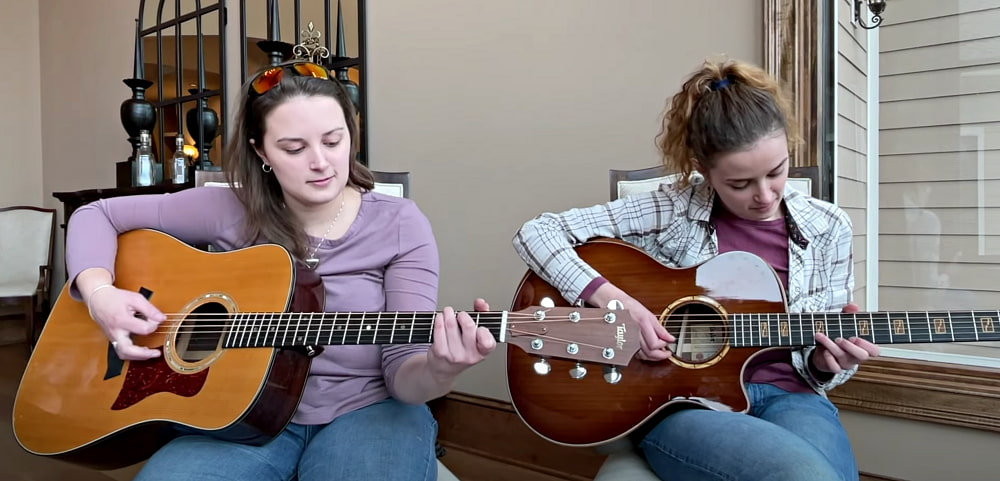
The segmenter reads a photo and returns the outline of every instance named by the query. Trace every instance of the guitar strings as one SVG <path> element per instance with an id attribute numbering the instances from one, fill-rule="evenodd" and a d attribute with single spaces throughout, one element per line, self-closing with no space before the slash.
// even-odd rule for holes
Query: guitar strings
<path id="1" fill-rule="evenodd" d="M 909 340 L 914 336 L 929 336 L 928 341 L 935 337 L 949 339 L 955 337 L 978 337 L 980 331 L 974 327 L 964 326 L 960 329 L 953 329 L 943 332 L 923 327 L 912 328 L 907 332 L 894 331 L 890 326 L 879 327 L 870 325 L 868 329 L 869 334 L 861 334 L 862 330 L 848 322 L 847 330 L 842 325 L 836 330 L 844 336 L 867 338 L 890 338 L 897 343 L 896 338 Z M 817 332 L 829 333 L 829 329 L 825 330 L 810 329 L 811 325 L 799 326 L 788 326 L 788 334 L 774 336 L 760 333 L 758 328 L 753 327 L 740 329 L 730 328 L 727 323 L 722 332 L 694 333 L 685 337 L 690 342 L 719 342 L 720 337 L 729 338 L 746 343 L 753 343 L 753 339 L 792 339 L 797 336 L 802 339 L 807 335 Z M 205 334 L 218 333 L 222 334 L 235 332 L 242 336 L 274 333 L 274 330 L 260 329 L 266 325 L 272 328 L 277 321 L 279 328 L 288 326 L 291 319 L 275 319 L 241 320 L 234 323 L 225 321 L 218 324 L 195 323 L 194 327 L 181 324 L 177 329 L 192 331 Z M 295 332 L 308 336 L 314 333 L 361 334 L 365 332 L 372 332 L 372 324 L 350 324 L 338 329 L 336 321 L 332 324 L 320 321 L 313 327 L 309 321 Z M 433 326 L 423 327 L 419 326 L 409 327 L 404 325 L 392 331 L 409 331 L 418 335 L 425 334 L 433 331 Z M 567 319 L 557 319 L 535 320 L 529 316 L 524 316 L 525 321 L 516 321 L 522 324 L 572 322 Z M 500 327 L 488 321 L 478 323 L 483 327 Z M 157 329 L 156 333 L 170 332 L 173 328 Z M 981 333 L 988 337 L 996 332 L 985 330 Z M 585 319 L 585 321 L 593 321 L 597 319 Z M 377 323 L 376 327 L 381 327 L 382 323 Z M 172 317 L 185 317 L 177 315 Z"/>
<path id="2" fill-rule="evenodd" d="M 265 329 L 269 327 L 286 328 L 296 323 L 302 324 L 300 331 L 308 332 L 315 331 L 328 332 L 332 330 L 336 332 L 371 332 L 389 328 L 392 320 L 388 319 L 375 322 L 354 318 L 344 321 L 326 318 L 294 319 L 289 316 L 282 316 L 267 318 L 245 318 L 237 317 L 219 320 L 220 314 L 202 314 L 198 316 L 179 314 L 167 314 L 167 320 L 181 320 L 179 324 L 174 324 L 165 328 L 159 328 L 152 333 L 162 333 L 185 328 L 183 320 L 195 317 L 222 321 L 217 323 L 197 322 L 191 325 L 200 333 L 229 333 L 232 328 L 257 331 L 262 333 L 275 331 Z M 541 324 L 603 321 L 603 317 L 581 317 L 578 322 L 569 319 L 549 318 L 538 321 L 528 314 L 522 317 L 513 316 L 515 324 Z M 427 318 L 417 318 L 415 323 L 411 316 L 395 319 L 402 324 L 394 330 L 433 331 L 433 323 Z M 498 318 L 478 322 L 476 327 L 500 327 L 502 321 Z M 508 325 L 512 324 L 512 316 L 508 316 Z"/>
<path id="3" fill-rule="evenodd" d="M 813 325 L 804 318 L 820 316 L 826 325 L 840 324 L 838 331 L 845 337 L 857 337 L 869 339 L 891 338 L 894 344 L 906 339 L 910 342 L 921 342 L 925 339 L 912 340 L 913 336 L 929 336 L 927 340 L 974 336 L 977 341 L 980 331 L 974 325 L 943 331 L 929 327 L 930 321 L 922 320 L 909 321 L 913 326 L 906 332 L 899 332 L 890 325 L 892 312 L 886 312 L 887 319 L 873 320 L 867 327 L 869 334 L 861 335 L 857 325 L 858 315 L 854 313 L 789 313 L 737 314 L 730 320 L 722 320 L 717 313 L 688 313 L 686 317 L 698 316 L 712 319 L 687 319 L 693 323 L 715 323 L 725 327 L 722 332 L 692 333 L 683 338 L 683 342 L 694 343 L 756 345 L 773 345 L 772 339 L 792 341 L 796 336 L 803 340 L 810 334 L 829 331 L 810 329 Z M 338 329 L 338 318 L 345 313 L 332 313 L 238 312 L 218 324 L 196 323 L 192 326 L 176 325 L 176 330 L 187 333 L 208 334 L 227 334 L 231 337 L 259 339 L 262 334 L 266 339 L 269 334 L 276 339 L 279 333 L 273 329 L 276 322 L 279 328 L 289 326 L 292 321 L 306 324 L 292 333 L 286 331 L 282 336 L 305 337 L 356 336 L 359 340 L 364 333 L 377 334 L 370 321 L 366 321 L 362 312 L 346 314 L 347 320 L 344 327 Z M 556 317 L 538 320 L 531 313 L 507 312 L 508 321 L 515 321 L 520 324 L 538 324 L 575 321 Z M 759 332 L 762 325 L 768 325 L 780 319 L 764 316 L 785 316 L 789 325 L 786 335 L 773 336 Z M 438 312 L 406 312 L 394 317 L 396 321 L 425 323 Z M 431 336 L 433 332 L 433 323 L 429 326 L 402 326 L 392 330 L 393 337 L 399 331 L 408 332 L 411 337 Z M 502 313 L 491 312 L 472 313 L 478 320 L 477 327 L 499 327 L 498 321 Z M 185 314 L 167 314 L 167 319 L 217 319 L 227 315 L 222 313 L 189 313 Z M 510 329 L 511 334 L 530 335 L 559 342 L 571 342 L 546 334 L 514 329 Z M 965 323 L 986 317 L 985 315 L 950 315 L 950 321 Z M 159 329 L 150 334 L 172 332 L 174 327 Z M 581 318 L 580 321 L 603 321 L 603 317 Z M 377 329 L 382 327 L 383 319 L 377 319 L 375 325 Z M 982 335 L 996 334 L 991 329 L 984 329 Z M 730 328 L 730 324 L 739 324 L 741 328 Z M 302 319 L 316 314 L 319 318 Z M 830 314 L 836 317 L 833 321 L 828 320 Z M 862 318 L 868 318 L 869 314 L 861 314 Z M 371 341 L 375 342 L 377 336 L 373 335 Z M 384 324 L 388 325 L 389 319 L 385 319 Z M 846 322 L 848 329 L 843 329 Z"/>

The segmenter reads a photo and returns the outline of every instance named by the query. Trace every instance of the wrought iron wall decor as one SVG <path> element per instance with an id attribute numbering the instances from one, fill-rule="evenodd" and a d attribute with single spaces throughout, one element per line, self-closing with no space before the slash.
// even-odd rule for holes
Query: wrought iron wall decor
<path id="1" fill-rule="evenodd" d="M 863 28 L 871 30 L 878 27 L 883 20 L 881 16 L 886 7 L 886 0 L 853 0 L 853 20 Z M 870 24 L 866 24 L 863 19 L 868 15 L 863 12 L 863 4 L 872 15 Z"/>
<path id="2" fill-rule="evenodd" d="M 217 170 L 222 167 L 211 160 L 216 138 L 220 132 L 218 118 L 226 118 L 226 107 L 223 96 L 226 81 L 225 58 L 225 0 L 140 0 L 136 31 L 133 78 L 123 80 L 133 90 L 132 98 L 123 102 L 121 109 L 122 123 L 133 146 L 133 156 L 127 161 L 118 163 L 116 171 L 117 185 L 121 187 L 130 185 L 130 172 L 140 130 L 148 130 L 152 133 L 154 154 L 159 162 L 172 157 L 176 136 L 184 136 L 188 145 L 194 144 L 196 161 L 190 169 Z M 163 178 L 170 178 L 171 172 L 164 172 Z"/>
<path id="3" fill-rule="evenodd" d="M 154 84 L 150 81 L 145 79 L 143 55 L 140 30 L 140 22 L 136 18 L 135 37 L 135 52 L 133 70 L 133 76 L 122 81 L 132 90 L 132 97 L 122 102 L 120 109 L 120 115 L 122 124 L 128 136 L 128 142 L 133 146 L 128 162 L 134 161 L 139 143 L 139 134 L 141 130 L 152 131 L 156 124 L 156 111 L 154 107 L 145 97 L 145 91 Z"/>
<path id="4" fill-rule="evenodd" d="M 367 118 L 366 79 L 366 25 L 365 0 L 267 0 L 239 0 L 241 82 L 260 69 L 290 59 L 293 55 L 292 46 L 302 44 L 305 35 L 317 35 L 321 45 L 334 55 L 325 58 L 324 65 L 332 71 L 349 92 L 359 115 L 359 159 L 367 165 L 366 155 L 368 142 L 367 131 L 364 126 Z M 248 20 L 251 13 L 258 12 L 261 7 L 267 8 L 266 40 L 254 40 Z M 256 54 L 254 47 L 266 55 L 266 64 L 253 60 Z M 285 40 L 282 34 L 282 26 L 290 26 L 294 35 Z M 356 38 L 349 38 L 347 31 L 353 25 Z M 349 54 L 352 46 L 356 48 L 356 57 Z M 291 22 L 282 22 L 282 11 L 285 18 L 291 18 Z M 352 71 L 357 80 L 352 79 Z"/>
<path id="5" fill-rule="evenodd" d="M 238 0 L 238 12 L 230 12 L 230 18 L 239 18 L 239 47 L 226 49 L 227 4 L 232 7 L 233 0 L 140 0 L 136 31 L 133 77 L 123 80 L 133 94 L 121 104 L 121 120 L 132 148 L 130 159 L 118 163 L 118 187 L 130 186 L 130 166 L 137 147 L 140 130 L 150 130 L 154 141 L 154 153 L 160 162 L 172 156 L 176 136 L 185 136 L 186 151 L 193 150 L 193 170 L 221 170 L 226 133 L 224 126 L 227 119 L 226 91 L 227 81 L 227 55 L 240 55 L 240 83 L 258 69 L 291 58 L 293 45 L 301 43 L 306 24 L 324 25 L 324 30 L 316 30 L 331 53 L 324 63 L 346 87 L 358 110 L 360 123 L 359 156 L 366 164 L 367 134 L 364 125 L 367 112 L 365 89 L 365 0 L 330 0 Z M 282 12 L 295 35 L 282 40 Z"/>

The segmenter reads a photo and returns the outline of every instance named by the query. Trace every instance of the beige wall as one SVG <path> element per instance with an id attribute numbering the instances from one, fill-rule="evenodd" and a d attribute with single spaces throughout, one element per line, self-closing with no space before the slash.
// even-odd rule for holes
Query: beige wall
<path id="1" fill-rule="evenodd" d="M 526 268 L 510 247 L 513 234 L 523 222 L 542 212 L 608 201 L 608 168 L 641 168 L 658 163 L 654 142 L 665 101 L 706 55 L 724 53 L 759 63 L 762 59 L 762 2 L 665 2 L 661 1 L 603 2 L 514 0 L 497 2 L 383 0 L 369 3 L 371 166 L 381 170 L 410 170 L 413 174 L 412 196 L 432 220 L 443 256 L 440 304 L 469 308 L 474 297 L 483 296 L 496 308 L 508 308 L 517 283 Z M 503 380 L 505 356 L 499 353 L 461 378 L 459 390 L 508 400 Z M 705 13 L 724 9 L 728 14 L 720 18 Z"/>
<path id="2" fill-rule="evenodd" d="M 121 123 L 119 111 L 120 104 L 132 95 L 130 90 L 121 80 L 131 77 L 134 46 L 134 19 L 137 15 L 137 3 L 133 0 L 96 0 L 85 2 L 73 0 L 47 0 L 39 4 L 39 42 L 44 61 L 41 65 L 41 101 L 42 141 L 44 158 L 42 198 L 46 205 L 60 207 L 60 223 L 62 214 L 60 202 L 51 196 L 53 192 L 115 187 L 115 163 L 129 157 L 131 148 Z M 57 266 L 55 279 L 60 282 L 63 278 L 61 230 L 57 236 Z M 35 43 L 34 39 L 28 42 L 18 39 L 19 44 Z"/>
<path id="3" fill-rule="evenodd" d="M 4 146 L 0 159 L 0 207 L 15 205 L 42 205 L 43 162 L 42 155 L 42 128 L 39 83 L 40 75 L 39 18 L 39 2 L 35 0 L 0 1 L 0 65 L 5 65 L 5 72 L 0 91 L 0 145 Z"/>

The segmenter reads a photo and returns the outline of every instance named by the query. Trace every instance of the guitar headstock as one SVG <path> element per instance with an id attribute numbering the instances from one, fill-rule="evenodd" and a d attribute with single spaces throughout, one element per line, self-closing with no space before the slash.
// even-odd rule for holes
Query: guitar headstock
<path id="1" fill-rule="evenodd" d="M 516 345 L 527 353 L 545 358 L 555 358 L 578 362 L 590 362 L 613 366 L 626 366 L 640 348 L 640 332 L 637 324 L 633 322 L 627 310 L 574 307 L 550 307 L 533 306 L 509 313 L 505 342 Z"/>

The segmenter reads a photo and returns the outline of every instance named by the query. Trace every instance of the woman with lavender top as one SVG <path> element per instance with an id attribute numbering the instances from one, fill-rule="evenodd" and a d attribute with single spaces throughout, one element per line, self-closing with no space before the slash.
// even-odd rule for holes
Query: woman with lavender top
<path id="1" fill-rule="evenodd" d="M 324 281 L 328 311 L 436 311 L 439 256 L 429 221 L 411 200 L 374 193 L 371 173 L 356 160 L 357 130 L 355 111 L 344 88 L 320 65 L 298 60 L 265 70 L 244 84 L 225 165 L 227 177 L 236 188 L 201 187 L 172 194 L 110 198 L 82 207 L 71 218 L 68 229 L 67 262 L 73 296 L 84 301 L 122 359 L 139 360 L 160 356 L 161 352 L 131 343 L 130 335 L 152 333 L 166 316 L 139 294 L 113 287 L 117 235 L 135 229 L 154 228 L 193 244 L 210 244 L 224 251 L 262 243 L 279 243 L 317 272 Z M 477 328 L 468 314 L 447 308 L 435 320 L 432 344 L 328 347 L 313 360 L 301 401 L 291 423 L 274 439 L 263 446 L 242 445 L 195 434 L 176 438 L 149 458 L 136 480 L 326 480 L 333 479 L 436 480 L 435 443 L 438 428 L 425 402 L 448 393 L 459 373 L 484 359 L 495 347 L 494 337 L 484 328 Z M 485 300 L 475 300 L 476 310 L 488 310 Z"/>
<path id="2" fill-rule="evenodd" d="M 788 105 L 775 81 L 754 65 L 731 61 L 709 62 L 688 78 L 665 112 L 659 146 L 667 166 L 680 174 L 678 182 L 662 185 L 654 192 L 636 194 L 601 205 L 542 215 L 525 223 L 513 239 L 514 248 L 531 269 L 559 290 L 566 299 L 602 306 L 619 299 L 641 325 L 641 360 L 660 363 L 672 355 L 667 344 L 676 341 L 654 314 L 582 261 L 572 247 L 596 237 L 615 237 L 635 245 L 671 267 L 691 267 L 723 252 L 739 250 L 757 254 L 774 268 L 786 289 L 789 312 L 858 311 L 850 302 L 853 285 L 850 220 L 840 208 L 785 187 L 789 168 L 789 143 L 795 140 Z M 879 353 L 878 347 L 861 338 L 833 339 L 817 333 L 817 347 L 773 351 L 757 356 L 746 369 L 749 414 L 702 409 L 681 410 L 662 419 L 637 445 L 653 471 L 663 480 L 745 480 L 750 481 L 857 480 L 859 475 L 849 440 L 825 392 L 846 381 L 863 361 Z"/>

